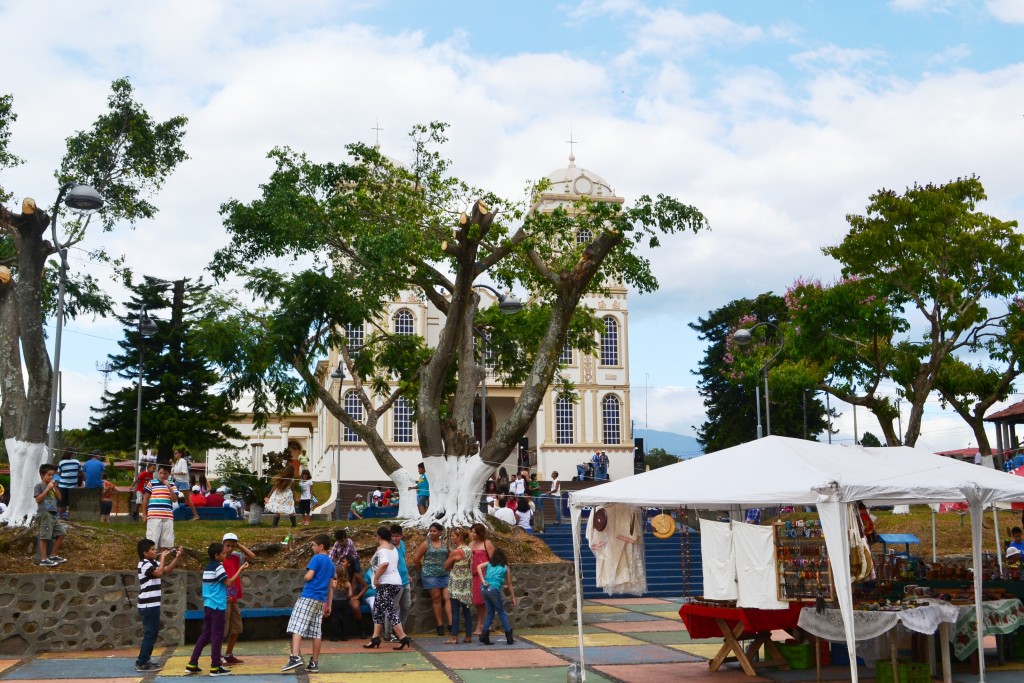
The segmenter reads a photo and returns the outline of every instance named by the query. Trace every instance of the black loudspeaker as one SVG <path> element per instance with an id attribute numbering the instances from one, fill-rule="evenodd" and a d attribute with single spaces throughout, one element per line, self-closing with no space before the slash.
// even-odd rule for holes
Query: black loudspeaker
<path id="1" fill-rule="evenodd" d="M 644 438 L 638 437 L 634 439 L 634 474 L 640 474 L 646 470 L 644 443 Z"/>
<path id="2" fill-rule="evenodd" d="M 518 446 L 518 461 L 520 469 L 528 469 L 531 467 L 529 451 L 529 441 L 528 437 L 523 437 L 519 439 Z"/>

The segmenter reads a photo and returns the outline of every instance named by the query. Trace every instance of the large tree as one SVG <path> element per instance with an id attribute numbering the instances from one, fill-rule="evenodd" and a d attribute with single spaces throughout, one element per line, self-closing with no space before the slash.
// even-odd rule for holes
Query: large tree
<path id="1" fill-rule="evenodd" d="M 420 447 L 431 484 L 430 506 L 425 518 L 464 523 L 477 519 L 479 492 L 486 476 L 505 459 L 532 422 L 558 370 L 561 352 L 566 343 L 589 351 L 598 324 L 580 305 L 583 297 L 618 282 L 648 293 L 657 285 L 640 245 L 656 247 L 661 234 L 706 227 L 701 212 L 670 197 L 641 197 L 633 206 L 584 199 L 572 207 L 538 211 L 540 184 L 520 203 L 472 187 L 453 176 L 438 146 L 444 142 L 444 125 L 433 124 L 413 129 L 414 157 L 409 167 L 394 164 L 375 149 L 359 144 L 349 146 L 350 161 L 320 164 L 293 150 L 278 149 L 270 153 L 276 167 L 256 201 L 230 201 L 222 208 L 231 244 L 217 253 L 212 269 L 219 277 L 240 273 L 264 309 L 234 308 L 223 324 L 242 342 L 223 347 L 219 356 L 235 394 L 250 392 L 257 415 L 315 398 L 365 442 L 386 474 L 403 490 L 413 483 L 413 475 L 401 467 L 376 429 L 377 420 L 402 397 L 414 407 Z M 522 389 L 509 416 L 499 424 L 481 452 L 473 430 L 474 397 L 484 371 L 474 343 L 477 332 L 489 329 L 498 375 Z M 423 338 L 393 334 L 380 324 L 390 302 L 411 292 L 429 301 L 441 316 L 436 342 L 428 346 Z M 321 360 L 336 346 L 363 404 L 363 421 L 351 418 L 328 389 Z M 529 306 L 518 315 L 502 317 L 491 306 L 480 312 L 478 286 L 484 277 L 501 286 L 530 292 Z M 345 326 L 367 323 L 369 339 L 356 356 L 346 345 Z M 276 268 L 285 260 L 296 265 Z M 412 516 L 406 505 L 399 514 Z"/>
<path id="2" fill-rule="evenodd" d="M 136 433 L 140 347 L 143 367 L 141 427 L 141 445 L 156 450 L 159 462 L 170 462 L 174 447 L 186 447 L 195 451 L 229 447 L 232 439 L 242 435 L 227 423 L 235 411 L 224 393 L 214 390 L 220 378 L 196 340 L 194 330 L 210 312 L 206 302 L 210 286 L 182 279 L 172 283 L 147 278 L 129 287 L 132 296 L 125 306 L 126 312 L 118 317 L 124 328 L 124 338 L 118 343 L 123 352 L 109 356 L 111 369 L 131 384 L 113 392 L 105 392 L 100 407 L 94 407 L 90 427 L 91 440 L 109 450 L 133 451 Z M 142 311 L 156 323 L 156 334 L 146 339 L 138 329 Z"/>
<path id="3" fill-rule="evenodd" d="M 889 446 L 900 443 L 892 424 L 897 414 L 892 399 L 877 392 L 882 382 L 892 381 L 911 406 L 903 443 L 914 446 L 920 434 L 923 412 L 928 396 L 936 389 L 944 371 L 965 377 L 952 361 L 960 354 L 976 351 L 990 333 L 1000 333 L 1024 278 L 1024 237 L 1016 231 L 1016 221 L 1003 221 L 976 210 L 978 203 L 987 198 L 981 183 L 975 176 L 939 185 L 915 185 L 901 194 L 884 189 L 871 196 L 865 215 L 846 216 L 851 228 L 841 244 L 822 250 L 842 263 L 843 280 L 830 286 L 800 281 L 789 294 L 791 317 L 799 336 L 791 357 L 802 361 L 823 388 L 839 398 L 868 408 L 876 415 Z M 964 382 L 952 391 L 1000 395 L 999 382 L 987 382 L 991 386 L 969 389 Z"/>
<path id="4" fill-rule="evenodd" d="M 0 287 L 0 385 L 3 394 L 0 406 L 5 442 L 11 465 L 11 504 L 0 520 L 10 525 L 31 523 L 37 509 L 30 492 L 38 477 L 38 468 L 46 456 L 46 441 L 53 371 L 45 343 L 43 320 L 55 310 L 57 269 L 50 257 L 83 242 L 92 217 L 65 217 L 58 245 L 49 240 L 51 216 L 31 198 L 22 200 L 20 214 L 0 205 L 0 261 L 13 272 L 13 279 Z M 105 204 L 97 219 L 103 230 L 153 217 L 157 210 L 148 200 L 186 155 L 181 145 L 186 119 L 179 116 L 157 123 L 136 101 L 128 80 L 114 81 L 106 113 L 100 116 L 89 130 L 76 133 L 67 140 L 67 151 L 55 176 L 58 188 L 76 182 L 91 186 L 103 196 Z M 85 312 L 106 313 L 111 305 L 94 278 L 73 272 L 68 274 L 66 317 Z M 0 97 L 0 172 L 21 162 L 9 149 L 10 127 L 15 117 L 10 96 Z M 0 200 L 7 201 L 12 194 L 0 185 Z"/>
<path id="5" fill-rule="evenodd" d="M 771 293 L 764 293 L 753 299 L 739 299 L 711 311 L 690 326 L 706 344 L 705 354 L 694 374 L 699 374 L 698 391 L 704 399 L 707 420 L 697 429 L 697 438 L 705 453 L 721 450 L 756 438 L 756 414 L 755 389 L 763 380 L 758 368 L 752 365 L 745 372 L 734 366 L 735 349 L 730 348 L 730 337 L 736 329 L 764 322 L 783 324 L 789 314 L 784 299 Z M 801 386 L 799 382 L 780 385 L 777 381 L 770 384 L 772 434 L 796 437 L 808 436 L 812 438 L 829 428 L 825 408 L 816 396 L 807 392 L 811 385 Z M 771 339 L 761 352 L 773 352 L 778 349 L 778 339 Z M 806 405 L 806 424 L 804 419 Z"/>

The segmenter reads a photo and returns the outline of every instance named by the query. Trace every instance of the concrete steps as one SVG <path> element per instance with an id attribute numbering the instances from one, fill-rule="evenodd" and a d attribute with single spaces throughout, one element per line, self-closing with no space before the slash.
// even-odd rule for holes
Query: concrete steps
<path id="1" fill-rule="evenodd" d="M 658 539 L 649 530 L 644 535 L 646 567 L 648 590 L 644 595 L 650 597 L 670 597 L 700 595 L 702 591 L 702 573 L 699 536 L 692 531 L 687 538 L 678 532 L 668 539 Z M 564 523 L 560 525 L 548 525 L 540 536 L 556 555 L 571 562 L 573 558 L 572 538 L 570 524 Z M 596 561 L 585 540 L 585 528 L 581 528 L 581 565 L 584 596 L 588 598 L 608 597 L 606 593 L 595 585 Z M 683 567 L 683 545 L 685 539 L 687 547 L 687 572 Z M 684 581 L 685 576 L 689 577 L 689 581 Z"/>

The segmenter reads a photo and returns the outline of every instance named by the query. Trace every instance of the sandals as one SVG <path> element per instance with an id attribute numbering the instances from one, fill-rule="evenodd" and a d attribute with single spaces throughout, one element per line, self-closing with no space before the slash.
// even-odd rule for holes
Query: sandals
<path id="1" fill-rule="evenodd" d="M 458 638 L 454 637 L 452 637 L 447 640 L 443 641 L 442 640 L 442 644 L 456 644 L 459 642 Z"/>

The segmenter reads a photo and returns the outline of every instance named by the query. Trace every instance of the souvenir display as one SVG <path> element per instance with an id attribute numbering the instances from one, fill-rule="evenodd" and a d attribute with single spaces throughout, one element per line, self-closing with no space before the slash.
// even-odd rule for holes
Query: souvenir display
<path id="1" fill-rule="evenodd" d="M 779 600 L 813 600 L 819 598 L 834 600 L 834 584 L 827 552 L 823 530 L 818 519 L 787 519 L 775 522 L 773 526 L 774 531 L 778 594 Z"/>

